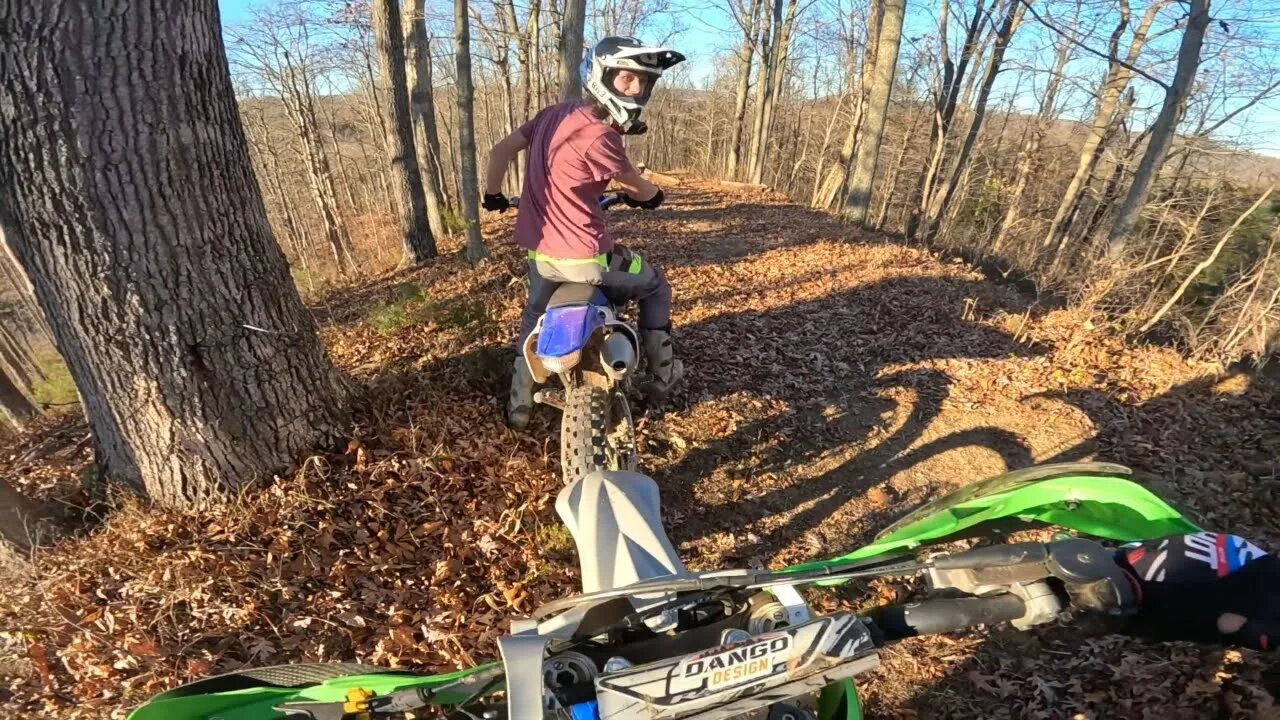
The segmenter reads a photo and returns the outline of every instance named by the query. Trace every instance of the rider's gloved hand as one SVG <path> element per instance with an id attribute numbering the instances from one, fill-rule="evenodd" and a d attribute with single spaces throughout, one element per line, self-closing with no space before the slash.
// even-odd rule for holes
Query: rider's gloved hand
<path id="1" fill-rule="evenodd" d="M 485 210 L 490 211 L 503 212 L 511 207 L 510 202 L 507 196 L 501 193 L 487 193 L 483 195 L 482 206 Z"/>
<path id="2" fill-rule="evenodd" d="M 1280 558 L 1268 554 L 1242 538 L 1225 534 L 1203 532 L 1169 537 L 1121 547 L 1117 559 L 1140 590 L 1137 613 L 1130 617 L 1121 632 L 1142 638 L 1161 641 L 1178 640 L 1240 646 L 1262 650 L 1274 649 L 1280 642 Z"/>
<path id="3" fill-rule="evenodd" d="M 658 208 L 665 200 L 663 191 L 659 188 L 654 196 L 648 200 L 642 201 L 637 200 L 626 194 L 622 195 L 623 202 L 630 207 L 652 210 Z"/>
<path id="4" fill-rule="evenodd" d="M 642 135 L 646 133 L 648 129 L 647 124 L 641 120 L 636 120 L 627 130 L 624 134 L 629 135 Z"/>

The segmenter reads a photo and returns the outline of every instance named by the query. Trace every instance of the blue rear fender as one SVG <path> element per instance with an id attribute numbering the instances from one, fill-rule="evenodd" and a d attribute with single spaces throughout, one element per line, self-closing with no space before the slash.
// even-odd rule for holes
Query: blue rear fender
<path id="1" fill-rule="evenodd" d="M 563 359 L 583 349 L 596 331 L 607 323 L 607 306 L 591 304 L 551 308 L 543 315 L 535 352 L 539 358 L 555 360 Z"/>

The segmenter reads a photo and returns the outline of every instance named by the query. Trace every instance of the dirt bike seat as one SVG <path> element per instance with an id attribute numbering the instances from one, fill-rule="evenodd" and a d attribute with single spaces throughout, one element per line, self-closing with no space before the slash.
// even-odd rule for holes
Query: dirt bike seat
<path id="1" fill-rule="evenodd" d="M 562 283 L 557 288 L 548 302 L 548 308 L 552 308 L 593 304 L 606 304 L 607 300 L 598 286 L 582 283 Z"/>

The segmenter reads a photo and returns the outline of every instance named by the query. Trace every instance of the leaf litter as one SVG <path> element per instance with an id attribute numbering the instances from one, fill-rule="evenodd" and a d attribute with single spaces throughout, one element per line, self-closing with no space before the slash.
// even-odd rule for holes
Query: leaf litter
<path id="1" fill-rule="evenodd" d="M 1046 309 L 962 264 L 770 196 L 689 180 L 657 212 L 615 211 L 618 235 L 664 269 L 675 289 L 676 342 L 689 374 L 668 409 L 639 419 L 642 466 L 660 482 L 668 529 L 690 567 L 777 566 L 847 551 L 914 506 L 969 482 L 1031 462 L 1096 458 L 1131 464 L 1154 489 L 1205 526 L 1245 534 L 1265 547 L 1280 548 L 1277 507 L 1280 412 L 1275 382 L 1190 363 L 1169 349 L 1125 343 L 1102 319 L 1079 309 Z M 300 661 L 357 661 L 429 671 L 451 670 L 492 659 L 509 619 L 577 588 L 570 541 L 553 513 L 558 479 L 557 417 L 540 409 L 529 432 L 511 433 L 500 417 L 523 295 L 523 259 L 508 243 L 511 217 L 484 222 L 495 259 L 474 269 L 455 256 L 335 291 L 313 308 L 331 356 L 363 389 L 348 440 L 224 507 L 178 513 L 114 495 L 109 513 L 93 506 L 84 482 L 91 458 L 80 422 L 51 419 L 0 449 L 0 472 L 31 495 L 104 514 L 104 520 L 36 554 L 22 590 L 0 597 L 0 698 L 14 717 L 118 718 L 147 697 L 185 681 L 254 665 Z M 905 641 L 883 651 L 883 667 L 858 679 L 870 718 L 1129 718 L 1280 717 L 1272 696 L 1276 665 L 1264 655 L 1184 645 L 1150 645 L 1062 624 L 1024 634 L 1005 629 Z M 819 602 L 860 608 L 909 597 L 918 583 L 853 584 Z"/>

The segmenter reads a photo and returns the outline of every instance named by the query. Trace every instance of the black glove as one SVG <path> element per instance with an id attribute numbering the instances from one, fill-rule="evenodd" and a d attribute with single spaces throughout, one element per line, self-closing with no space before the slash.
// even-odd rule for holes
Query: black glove
<path id="1" fill-rule="evenodd" d="M 638 120 L 633 123 L 624 134 L 627 135 L 642 135 L 646 133 L 648 129 L 647 125 L 644 121 Z"/>
<path id="2" fill-rule="evenodd" d="M 482 201 L 482 206 L 485 210 L 490 211 L 503 212 L 510 208 L 511 205 L 508 197 L 501 193 L 493 193 L 491 194 L 484 194 Z"/>
<path id="3" fill-rule="evenodd" d="M 1180 640 L 1214 644 L 1235 645 L 1261 650 L 1273 649 L 1280 640 L 1280 559 L 1270 555 L 1238 536 L 1203 532 L 1169 537 L 1123 547 L 1117 561 L 1130 574 L 1141 592 L 1138 611 L 1128 621 L 1120 632 L 1147 639 L 1162 641 Z"/>
<path id="4" fill-rule="evenodd" d="M 664 192 L 659 188 L 654 196 L 648 200 L 642 201 L 637 200 L 626 194 L 621 195 L 623 202 L 630 207 L 652 210 L 658 208 L 664 201 Z"/>

